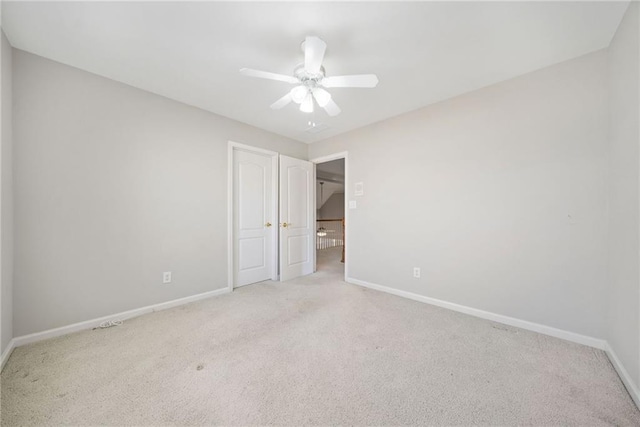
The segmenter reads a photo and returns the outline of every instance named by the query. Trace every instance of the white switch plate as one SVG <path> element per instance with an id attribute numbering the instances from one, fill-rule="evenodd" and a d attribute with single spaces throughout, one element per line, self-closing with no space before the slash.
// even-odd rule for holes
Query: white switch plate
<path id="1" fill-rule="evenodd" d="M 349 203 L 349 209 L 356 209 L 357 207 L 357 202 L 354 200 L 350 200 Z"/>
<path id="2" fill-rule="evenodd" d="M 421 274 L 421 269 L 418 267 L 414 267 L 413 272 L 413 277 L 416 278 L 420 278 Z"/>
<path id="3" fill-rule="evenodd" d="M 171 283 L 172 278 L 171 277 L 172 272 L 164 272 L 163 275 L 163 284 L 167 284 Z"/>
<path id="4" fill-rule="evenodd" d="M 363 196 L 364 192 L 363 182 L 359 182 L 357 183 L 355 183 L 355 187 L 354 194 L 356 196 Z"/>

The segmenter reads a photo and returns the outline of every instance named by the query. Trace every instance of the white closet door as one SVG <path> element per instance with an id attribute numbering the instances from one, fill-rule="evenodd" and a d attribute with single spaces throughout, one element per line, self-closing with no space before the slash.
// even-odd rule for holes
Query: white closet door
<path id="1" fill-rule="evenodd" d="M 233 166 L 234 170 L 233 188 L 234 236 L 234 269 L 235 279 L 234 283 L 236 287 L 267 280 L 275 277 L 275 248 L 276 230 L 274 206 L 275 198 L 273 182 L 275 157 L 265 154 L 240 150 L 234 150 Z"/>
<path id="2" fill-rule="evenodd" d="M 311 162 L 280 155 L 279 187 L 280 205 L 280 247 L 279 251 L 280 269 L 280 277 L 282 281 L 313 273 L 313 251 L 315 227 L 313 223 L 313 192 L 314 188 L 313 175 L 313 167 Z"/>

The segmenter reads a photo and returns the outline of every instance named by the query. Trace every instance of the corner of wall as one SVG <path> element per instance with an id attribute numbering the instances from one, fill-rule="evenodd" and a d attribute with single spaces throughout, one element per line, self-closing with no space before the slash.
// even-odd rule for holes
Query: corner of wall
<path id="1" fill-rule="evenodd" d="M 13 178 L 12 163 L 13 153 L 12 106 L 13 102 L 12 91 L 13 82 L 12 75 L 12 48 L 4 32 L 0 29 L 1 44 L 0 49 L 0 113 L 1 119 L 0 168 L 0 354 L 2 354 L 2 364 L 6 361 L 12 349 L 13 327 Z"/>
<path id="2" fill-rule="evenodd" d="M 631 1 L 607 50 L 609 105 L 609 140 L 608 243 L 607 325 L 608 355 L 632 397 L 640 408 L 640 202 L 640 4 Z"/>

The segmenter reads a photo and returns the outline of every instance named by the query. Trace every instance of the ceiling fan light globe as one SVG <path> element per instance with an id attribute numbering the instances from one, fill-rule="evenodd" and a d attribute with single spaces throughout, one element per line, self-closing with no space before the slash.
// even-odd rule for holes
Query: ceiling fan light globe
<path id="1" fill-rule="evenodd" d="M 331 94 L 327 91 L 321 88 L 315 88 L 313 91 L 313 95 L 315 98 L 319 106 L 323 108 L 328 104 L 331 99 Z"/>
<path id="2" fill-rule="evenodd" d="M 309 93 L 302 102 L 300 106 L 300 111 L 307 113 L 312 113 L 314 109 L 313 100 L 313 96 Z"/>
<path id="3" fill-rule="evenodd" d="M 293 100 L 295 102 L 298 104 L 302 103 L 307 95 L 308 95 L 308 89 L 304 86 L 300 85 L 293 88 L 290 93 Z"/>

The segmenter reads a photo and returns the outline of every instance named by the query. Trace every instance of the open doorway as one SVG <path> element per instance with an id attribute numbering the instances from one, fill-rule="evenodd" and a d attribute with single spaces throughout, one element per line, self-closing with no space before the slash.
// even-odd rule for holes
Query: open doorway
<path id="1" fill-rule="evenodd" d="M 346 239 L 345 202 L 345 179 L 346 175 L 345 158 L 337 158 L 335 159 L 316 163 L 316 271 L 344 275 L 346 256 L 345 243 Z"/>

